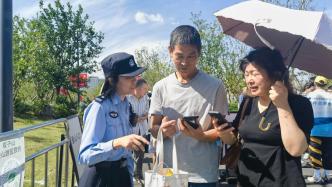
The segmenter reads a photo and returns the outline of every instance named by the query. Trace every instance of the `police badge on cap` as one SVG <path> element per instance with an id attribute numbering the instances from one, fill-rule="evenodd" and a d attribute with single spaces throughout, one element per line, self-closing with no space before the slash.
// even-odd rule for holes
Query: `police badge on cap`
<path id="1" fill-rule="evenodd" d="M 146 70 L 146 68 L 142 67 L 138 67 L 135 61 L 134 56 L 127 53 L 121 52 L 119 53 L 115 53 L 105 58 L 101 63 L 103 71 L 105 75 L 105 78 L 112 76 L 137 76 Z"/>
<path id="2" fill-rule="evenodd" d="M 129 65 L 132 67 L 134 67 L 136 65 L 134 61 L 132 60 L 134 59 L 130 59 L 129 61 Z"/>

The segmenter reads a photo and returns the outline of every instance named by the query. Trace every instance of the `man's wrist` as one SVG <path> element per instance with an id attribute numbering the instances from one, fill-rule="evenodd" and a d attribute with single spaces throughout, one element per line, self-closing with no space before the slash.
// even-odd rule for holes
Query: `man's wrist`
<path id="1" fill-rule="evenodd" d="M 158 125 L 153 125 L 151 129 L 151 133 L 153 137 L 157 138 L 158 133 L 160 126 Z"/>

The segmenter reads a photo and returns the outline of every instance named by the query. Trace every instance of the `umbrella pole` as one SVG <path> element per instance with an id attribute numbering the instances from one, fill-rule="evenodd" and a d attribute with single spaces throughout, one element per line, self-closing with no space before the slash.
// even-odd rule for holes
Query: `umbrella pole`
<path id="1" fill-rule="evenodd" d="M 296 47 L 295 51 L 292 56 L 288 67 L 286 71 L 283 74 L 281 78 L 281 80 L 284 80 L 286 75 L 293 63 L 295 58 L 298 53 L 301 46 L 304 40 L 304 37 L 301 36 L 295 43 L 293 48 Z M 266 120 L 266 116 L 272 104 L 272 102 L 271 100 L 267 108 L 262 116 L 261 120 L 259 124 L 259 129 L 264 132 L 270 129 L 270 125 L 268 125 L 265 127 L 264 128 L 264 124 Z"/>
<path id="2" fill-rule="evenodd" d="M 304 38 L 302 35 L 295 43 L 292 49 L 295 47 L 296 47 L 294 54 L 292 56 L 288 67 L 287 70 L 288 71 L 292 65 L 296 56 L 297 56 L 299 50 L 304 40 Z M 284 77 L 286 73 L 286 71 L 283 76 L 283 79 Z"/>

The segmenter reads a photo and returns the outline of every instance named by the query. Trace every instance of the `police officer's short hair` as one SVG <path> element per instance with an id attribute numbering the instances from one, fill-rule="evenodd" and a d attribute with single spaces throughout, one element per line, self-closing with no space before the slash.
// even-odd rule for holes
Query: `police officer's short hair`
<path id="1" fill-rule="evenodd" d="M 199 53 L 201 53 L 201 49 L 202 47 L 200 35 L 198 31 L 192 26 L 188 25 L 183 25 L 179 26 L 172 31 L 170 39 L 170 48 L 174 48 L 176 44 L 177 45 L 194 45 L 197 49 Z"/>

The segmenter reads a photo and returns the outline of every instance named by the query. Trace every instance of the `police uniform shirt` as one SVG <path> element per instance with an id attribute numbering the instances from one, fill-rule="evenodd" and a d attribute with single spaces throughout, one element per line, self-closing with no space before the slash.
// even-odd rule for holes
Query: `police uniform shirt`
<path id="1" fill-rule="evenodd" d="M 80 164 L 92 165 L 104 161 L 116 161 L 122 158 L 127 158 L 127 166 L 131 174 L 133 170 L 133 161 L 131 155 L 131 151 L 123 148 L 114 149 L 112 145 L 114 139 L 122 137 L 127 135 L 132 134 L 132 128 L 129 122 L 129 104 L 126 98 L 122 101 L 116 93 L 111 99 L 107 98 L 103 99 L 98 98 L 89 105 L 86 109 L 83 117 L 84 129 L 79 153 L 78 157 Z"/>
<path id="2" fill-rule="evenodd" d="M 242 124 L 239 128 L 239 132 L 244 141 L 238 165 L 239 177 L 240 184 L 245 187 L 256 186 L 277 186 L 305 186 L 305 182 L 302 174 L 302 170 L 300 161 L 300 157 L 292 157 L 285 149 L 282 142 L 277 108 L 272 104 L 266 115 L 266 121 L 263 127 L 266 127 L 267 124 L 271 124 L 270 130 L 263 131 L 258 128 L 262 115 L 258 109 L 258 97 L 256 97 L 251 99 L 245 114 L 246 114 Z M 309 100 L 301 96 L 295 95 L 289 95 L 289 103 L 296 121 L 300 128 L 305 134 L 308 140 L 313 121 L 313 111 Z"/>

